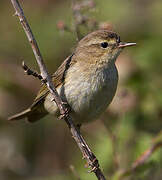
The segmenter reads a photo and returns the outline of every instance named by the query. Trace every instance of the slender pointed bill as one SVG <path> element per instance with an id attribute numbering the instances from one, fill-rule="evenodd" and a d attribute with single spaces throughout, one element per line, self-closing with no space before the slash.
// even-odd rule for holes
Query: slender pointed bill
<path id="1" fill-rule="evenodd" d="M 137 44 L 135 43 L 120 43 L 118 47 L 121 48 L 132 46 L 135 46 Z"/>

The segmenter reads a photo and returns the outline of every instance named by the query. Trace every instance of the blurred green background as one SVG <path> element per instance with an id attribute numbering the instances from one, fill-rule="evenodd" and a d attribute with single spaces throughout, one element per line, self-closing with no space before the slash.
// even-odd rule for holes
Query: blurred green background
<path id="1" fill-rule="evenodd" d="M 122 0 L 118 1 L 110 0 L 95 0 L 96 6 L 82 12 L 82 13 L 96 21 L 101 25 L 106 22 L 107 25 L 113 26 L 113 30 L 119 33 L 122 41 L 136 42 L 138 46 L 126 49 L 118 59 L 117 64 L 120 78 L 117 93 L 112 103 L 108 109 L 100 119 L 90 124 L 82 126 L 82 134 L 86 139 L 91 148 L 98 158 L 105 175 L 111 177 L 111 179 L 118 179 L 118 175 L 121 170 L 129 168 L 134 161 L 146 150 L 152 145 L 154 139 L 160 132 L 162 125 L 162 0 Z M 0 5 L 0 115 L 0 180 L 72 180 L 78 179 L 70 169 L 71 164 L 82 180 L 91 180 L 97 178 L 84 167 L 85 161 L 81 159 L 81 154 L 73 140 L 69 131 L 64 122 L 60 121 L 49 116 L 34 124 L 29 124 L 23 120 L 18 122 L 8 122 L 6 119 L 8 116 L 25 109 L 31 104 L 40 86 L 40 82 L 32 77 L 26 76 L 21 67 L 21 63 L 23 59 L 33 69 L 38 70 L 33 53 L 22 28 L 17 18 L 13 16 L 14 11 L 10 1 L 1 0 Z M 77 43 L 75 33 L 65 32 L 58 30 L 57 23 L 63 20 L 70 28 L 73 27 L 73 14 L 70 0 L 24 0 L 20 1 L 23 6 L 25 14 L 37 40 L 46 64 L 50 72 L 53 73 L 64 59 L 70 54 Z M 138 172 L 134 172 L 130 176 L 122 179 L 135 180 L 143 179 L 146 180 L 162 180 L 162 150 L 157 150 L 147 161 L 150 165 Z M 82 30 L 83 36 L 89 30 Z"/>

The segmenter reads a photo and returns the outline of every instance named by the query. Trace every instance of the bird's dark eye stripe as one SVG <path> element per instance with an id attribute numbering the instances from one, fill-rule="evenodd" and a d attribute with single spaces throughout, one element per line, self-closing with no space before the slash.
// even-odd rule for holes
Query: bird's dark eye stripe
<path id="1" fill-rule="evenodd" d="M 117 43 L 120 43 L 120 41 L 121 43 L 120 36 L 118 36 Z"/>
<path id="2" fill-rule="evenodd" d="M 107 48 L 108 47 L 108 43 L 106 42 L 102 42 L 101 45 L 102 48 Z"/>

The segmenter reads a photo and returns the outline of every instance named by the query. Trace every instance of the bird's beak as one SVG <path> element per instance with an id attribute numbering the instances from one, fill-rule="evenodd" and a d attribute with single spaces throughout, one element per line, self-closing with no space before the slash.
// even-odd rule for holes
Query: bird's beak
<path id="1" fill-rule="evenodd" d="M 117 47 L 122 48 L 124 48 L 130 46 L 135 46 L 137 44 L 135 43 L 130 43 L 123 42 L 119 43 L 119 46 Z"/>

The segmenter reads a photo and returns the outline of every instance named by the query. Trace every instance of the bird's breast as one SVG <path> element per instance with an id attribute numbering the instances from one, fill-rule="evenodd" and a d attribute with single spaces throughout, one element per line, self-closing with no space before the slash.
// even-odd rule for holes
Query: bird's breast
<path id="1" fill-rule="evenodd" d="M 79 68 L 77 65 L 72 67 L 68 70 L 65 80 L 65 82 L 59 89 L 60 93 L 64 100 L 68 102 L 72 109 L 74 118 L 78 120 L 77 121 L 81 123 L 85 121 L 90 121 L 97 118 L 107 107 L 111 102 L 115 94 L 117 86 L 118 80 L 118 73 L 115 64 L 110 64 L 110 65 L 104 68 L 100 68 L 98 69 L 91 66 L 89 69 L 86 67 Z"/>

